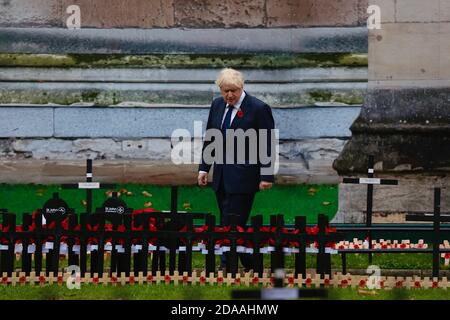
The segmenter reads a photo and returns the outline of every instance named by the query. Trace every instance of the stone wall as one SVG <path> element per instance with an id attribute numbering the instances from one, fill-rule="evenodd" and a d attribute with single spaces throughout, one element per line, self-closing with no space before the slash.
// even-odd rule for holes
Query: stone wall
<path id="1" fill-rule="evenodd" d="M 0 26 L 15 27 L 64 27 L 70 14 L 66 13 L 67 6 L 78 5 L 81 10 L 82 28 L 172 28 L 176 27 L 199 28 L 246 28 L 277 27 L 360 26 L 364 24 L 366 18 L 367 0 L 219 0 L 207 0 L 203 1 L 191 0 L 39 0 L 2 0 L 0 4 Z"/>
<path id="2" fill-rule="evenodd" d="M 83 176 L 85 159 L 95 159 L 94 173 L 97 180 L 104 182 L 131 182 L 161 184 L 195 184 L 198 164 L 174 165 L 171 161 L 171 144 L 170 139 L 138 139 L 126 140 L 117 138 L 87 139 L 58 139 L 54 138 L 46 139 L 30 139 L 10 138 L 0 140 L 0 154 L 1 162 L 0 169 L 2 182 L 13 183 L 57 183 L 73 181 Z M 277 182 L 283 184 L 312 183 L 337 183 L 338 179 L 331 167 L 332 162 L 342 149 L 346 139 L 328 138 L 321 139 L 307 139 L 292 141 L 286 140 L 280 141 L 280 169 Z M 192 158 L 201 151 L 200 144 L 196 144 L 192 141 Z"/>
<path id="3" fill-rule="evenodd" d="M 94 173 L 100 181 L 117 182 L 141 182 L 161 184 L 196 184 L 196 165 L 174 165 L 170 160 L 170 138 L 173 130 L 180 128 L 192 131 L 194 121 L 206 122 L 210 100 L 220 95 L 213 81 L 222 67 L 234 67 L 244 72 L 247 91 L 270 104 L 280 133 L 280 168 L 277 183 L 338 183 L 338 177 L 331 165 L 350 136 L 348 128 L 359 112 L 367 85 L 367 30 L 365 26 L 367 0 L 250 0 L 201 1 L 181 0 L 160 1 L 146 0 L 59 0 L 13 1 L 3 0 L 0 6 L 0 182 L 23 182 L 50 183 L 71 182 L 83 175 L 84 158 L 96 159 Z M 66 29 L 67 6 L 77 4 L 81 10 L 81 30 Z"/>
<path id="4" fill-rule="evenodd" d="M 398 188 L 378 187 L 376 208 L 380 211 L 432 211 L 433 188 L 448 185 L 448 178 L 450 170 L 450 62 L 450 6 L 447 0 L 420 1 L 416 0 L 374 0 L 369 2 L 381 6 L 382 22 L 381 29 L 369 31 L 369 74 L 368 91 L 360 114 L 351 127 L 352 137 L 333 165 L 341 175 L 365 175 L 367 171 L 367 155 L 374 155 L 376 172 L 380 175 L 397 177 L 400 181 Z M 358 187 L 364 190 L 361 186 L 341 186 L 340 191 L 340 206 L 337 220 L 349 222 L 362 222 L 364 217 L 360 209 L 344 200 L 352 198 L 352 203 L 358 204 L 365 203 L 365 196 L 355 191 Z M 443 193 L 442 211 L 449 211 L 449 195 L 446 189 Z"/>

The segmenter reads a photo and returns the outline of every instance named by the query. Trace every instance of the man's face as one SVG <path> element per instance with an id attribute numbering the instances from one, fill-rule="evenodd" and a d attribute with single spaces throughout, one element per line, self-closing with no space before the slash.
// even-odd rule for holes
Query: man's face
<path id="1" fill-rule="evenodd" d="M 236 105 L 242 93 L 243 89 L 234 85 L 229 85 L 225 84 L 220 87 L 221 94 L 227 104 Z"/>

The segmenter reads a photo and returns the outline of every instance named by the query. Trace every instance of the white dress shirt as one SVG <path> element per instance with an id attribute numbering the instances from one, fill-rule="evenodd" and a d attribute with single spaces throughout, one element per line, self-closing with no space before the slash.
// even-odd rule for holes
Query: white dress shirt
<path id="1" fill-rule="evenodd" d="M 242 93 L 238 101 L 234 106 L 234 108 L 232 112 L 230 122 L 230 126 L 238 111 L 246 95 L 244 91 L 242 91 Z M 221 124 L 221 128 L 222 128 L 225 117 L 227 112 L 224 112 L 224 113 Z M 227 111 L 229 104 L 227 104 L 225 110 Z"/>

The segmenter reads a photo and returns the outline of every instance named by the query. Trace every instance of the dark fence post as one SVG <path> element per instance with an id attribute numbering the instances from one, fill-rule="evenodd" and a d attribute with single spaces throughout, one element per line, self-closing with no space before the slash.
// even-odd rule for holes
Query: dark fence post
<path id="1" fill-rule="evenodd" d="M 75 214 L 70 214 L 68 215 L 69 223 L 69 227 L 68 246 L 68 262 L 69 266 L 71 265 L 75 265 L 79 266 L 79 256 L 73 251 L 73 247 L 75 244 L 75 233 L 76 235 L 75 228 L 77 227 L 78 223 L 78 216 Z"/>
<path id="2" fill-rule="evenodd" d="M 154 251 L 153 250 L 152 267 L 152 273 L 155 274 L 158 269 L 160 270 L 163 275 L 165 273 L 166 265 L 166 256 L 165 251 L 160 251 L 161 247 L 164 243 L 163 238 L 160 234 L 161 233 L 157 233 L 157 240 L 155 245 L 156 247 Z M 157 216 L 156 215 L 155 220 L 156 226 L 158 231 L 163 229 L 165 226 L 165 219 Z"/>
<path id="3" fill-rule="evenodd" d="M 299 232 L 300 237 L 299 238 L 299 244 L 298 248 L 299 252 L 295 254 L 295 276 L 302 274 L 302 278 L 306 276 L 306 216 L 296 216 L 295 219 L 295 227 Z"/>
<path id="4" fill-rule="evenodd" d="M 123 218 L 121 215 L 116 215 L 112 216 L 108 216 L 108 220 L 111 221 L 112 225 L 112 243 L 111 241 L 112 246 L 111 250 L 110 267 L 110 277 L 114 272 L 118 272 L 118 263 L 119 255 L 118 251 L 116 247 L 118 245 L 120 236 L 119 231 L 119 225 L 121 225 Z"/>
<path id="5" fill-rule="evenodd" d="M 272 232 L 272 228 L 276 228 L 277 220 L 277 216 L 275 215 L 270 215 L 270 230 L 271 238 L 275 243 L 276 241 L 276 232 Z M 270 254 L 270 260 L 271 272 L 274 272 L 275 269 L 277 269 L 276 260 L 276 256 L 275 251 L 272 251 Z"/>
<path id="6" fill-rule="evenodd" d="M 97 236 L 98 243 L 97 244 L 97 249 L 96 253 L 97 257 L 96 272 L 97 272 L 99 277 L 103 277 L 104 261 L 104 249 L 106 232 L 105 231 L 105 218 L 106 218 L 104 214 L 100 215 L 97 215 L 97 217 L 95 223 L 99 225 Z M 92 276 L 94 272 L 91 271 Z M 91 251 L 91 255 L 92 253 L 94 251 Z"/>
<path id="7" fill-rule="evenodd" d="M 51 268 L 47 269 L 47 275 L 49 271 L 51 271 L 56 275 L 57 275 L 59 267 L 60 244 L 61 235 L 62 231 L 62 221 L 65 217 L 61 215 L 56 215 L 54 218 L 55 224 L 56 222 L 55 228 L 53 233 L 54 237 L 53 248 L 50 252 L 49 250 L 51 262 L 50 267 Z"/>
<path id="8" fill-rule="evenodd" d="M 35 239 L 35 244 L 36 244 L 34 260 L 35 264 L 35 271 L 38 276 L 42 270 L 42 240 L 43 236 L 42 231 L 43 233 L 42 226 L 42 215 L 43 214 L 39 213 L 35 215 L 35 224 L 36 228 L 35 229 L 33 238 Z"/>
<path id="9" fill-rule="evenodd" d="M 192 274 L 192 246 L 193 238 L 188 234 L 193 232 L 193 218 L 194 217 L 190 216 L 187 221 L 188 230 L 186 238 L 186 244 L 185 265 L 185 269 L 190 277 Z M 207 219 L 207 224 L 212 226 L 212 228 L 214 228 L 215 220 L 213 219 L 209 221 Z"/>
<path id="10" fill-rule="evenodd" d="M 166 247 L 168 248 L 169 252 L 169 272 L 172 276 L 173 275 L 176 268 L 177 253 L 176 252 L 178 243 L 177 230 L 182 225 L 179 225 L 179 217 L 177 217 L 176 213 L 172 213 L 171 218 L 170 216 L 170 221 L 167 225 L 167 229 L 170 233 L 168 235 L 166 239 Z"/>
<path id="11" fill-rule="evenodd" d="M 325 253 L 325 251 L 327 240 L 326 229 L 328 226 L 328 217 L 322 214 L 318 215 L 318 222 L 319 232 L 318 236 L 319 250 L 317 257 L 317 272 L 323 279 L 325 274 L 331 274 L 331 258 L 329 253 Z"/>
<path id="12" fill-rule="evenodd" d="M 131 266 L 131 232 L 132 234 L 131 222 L 132 216 L 129 214 L 125 214 L 124 213 L 123 218 L 125 229 L 124 235 L 125 239 L 125 243 L 124 246 L 125 252 L 122 254 L 123 270 L 128 278 L 129 274 L 130 276 Z"/>
<path id="13" fill-rule="evenodd" d="M 261 239 L 262 234 L 261 229 L 263 222 L 263 217 L 262 215 L 258 215 L 253 217 L 252 218 L 252 226 L 254 231 L 253 232 L 253 258 L 254 272 L 259 274 L 257 275 L 261 276 L 262 275 L 264 266 L 263 265 L 263 255 L 260 251 Z"/>
<path id="14" fill-rule="evenodd" d="M 373 197 L 373 185 L 368 183 L 367 190 L 366 212 L 366 225 L 369 229 L 372 225 L 372 219 Z M 374 165 L 374 156 L 370 155 L 369 158 L 368 167 L 369 169 L 368 174 L 368 178 L 372 178 L 374 177 L 374 173 L 373 169 Z M 367 235 L 369 244 L 369 248 L 370 248 L 372 241 L 372 235 L 371 230 L 367 230 Z M 369 264 L 373 263 L 372 262 L 372 254 L 369 250 L 368 256 Z"/>
<path id="15" fill-rule="evenodd" d="M 2 252 L 1 262 L 2 268 L 1 272 L 7 272 L 8 276 L 12 276 L 12 272 L 14 271 L 14 252 L 15 248 L 16 228 L 16 218 L 15 214 L 7 213 L 3 213 L 3 232 L 8 234 L 7 241 L 8 249 Z"/>
<path id="16" fill-rule="evenodd" d="M 235 276 L 238 271 L 238 266 L 237 243 L 237 238 L 236 240 L 237 232 L 237 225 L 239 217 L 238 216 L 234 214 L 230 214 L 229 216 L 230 226 L 229 238 L 230 242 L 230 251 L 227 258 L 227 272 L 229 271 L 232 275 L 232 277 L 236 277 Z"/>
<path id="17" fill-rule="evenodd" d="M 439 256 L 440 252 L 440 248 L 439 248 L 441 240 L 440 233 L 440 220 L 441 198 L 441 188 L 434 188 L 434 206 L 433 227 L 433 231 L 434 235 L 433 240 L 433 269 L 432 273 L 433 277 L 439 277 L 439 268 L 440 258 Z"/>
<path id="18" fill-rule="evenodd" d="M 87 216 L 89 215 L 83 214 L 81 215 L 80 216 L 80 229 L 78 233 L 79 234 L 80 248 L 80 254 L 79 252 L 80 260 L 80 274 L 83 278 L 85 274 L 87 269 L 87 241 L 86 237 L 87 227 Z"/>
<path id="19" fill-rule="evenodd" d="M 98 250 L 91 250 L 93 249 L 91 247 L 90 254 L 90 273 L 92 277 L 94 273 L 98 273 L 98 261 L 99 259 L 98 254 Z M 95 226 L 99 223 L 98 219 L 98 215 L 91 215 L 89 214 L 87 218 L 87 223 L 90 227 L 88 231 L 89 233 L 88 239 L 91 239 L 90 242 L 93 242 L 94 234 L 92 233 Z M 92 247 L 92 243 L 89 243 L 91 246 Z"/>
<path id="20" fill-rule="evenodd" d="M 176 214 L 177 212 L 178 194 L 178 187 L 176 186 L 171 186 L 171 212 L 172 214 Z"/>
<path id="21" fill-rule="evenodd" d="M 274 217 L 275 223 L 275 233 L 273 234 L 275 242 L 275 250 L 271 255 L 272 261 L 271 263 L 272 267 L 271 272 L 274 274 L 275 270 L 284 268 L 284 263 L 283 240 L 284 238 L 282 230 L 284 227 L 284 220 L 282 215 L 278 215 Z"/>
<path id="22" fill-rule="evenodd" d="M 206 224 L 208 228 L 208 232 L 209 236 L 207 238 L 207 248 L 208 252 L 205 258 L 206 270 L 206 274 L 208 277 L 210 272 L 215 272 L 215 239 L 213 235 L 215 230 L 215 216 L 209 214 L 206 218 Z"/>
<path id="23" fill-rule="evenodd" d="M 24 233 L 25 232 L 27 232 L 27 235 L 23 236 L 22 241 L 22 270 L 26 275 L 30 275 L 32 264 L 31 266 L 32 260 L 32 254 L 28 252 L 28 246 L 30 243 L 30 228 L 32 224 L 32 217 L 29 213 L 24 213 L 22 218 L 23 224 L 22 224 Z"/>
<path id="24" fill-rule="evenodd" d="M 144 213 L 139 216 L 140 219 L 142 219 L 143 228 L 142 237 L 142 245 L 141 266 L 141 271 L 143 272 L 144 276 L 146 276 L 148 271 L 148 264 L 149 242 L 149 236 L 150 220 L 151 216 L 147 213 Z"/>

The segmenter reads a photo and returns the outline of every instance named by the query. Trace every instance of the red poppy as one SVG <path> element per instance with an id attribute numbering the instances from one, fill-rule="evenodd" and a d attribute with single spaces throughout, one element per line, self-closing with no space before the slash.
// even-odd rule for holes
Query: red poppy
<path id="1" fill-rule="evenodd" d="M 244 112 L 243 114 L 242 110 L 239 109 L 237 113 L 237 115 L 240 119 L 241 118 L 244 116 Z"/>

